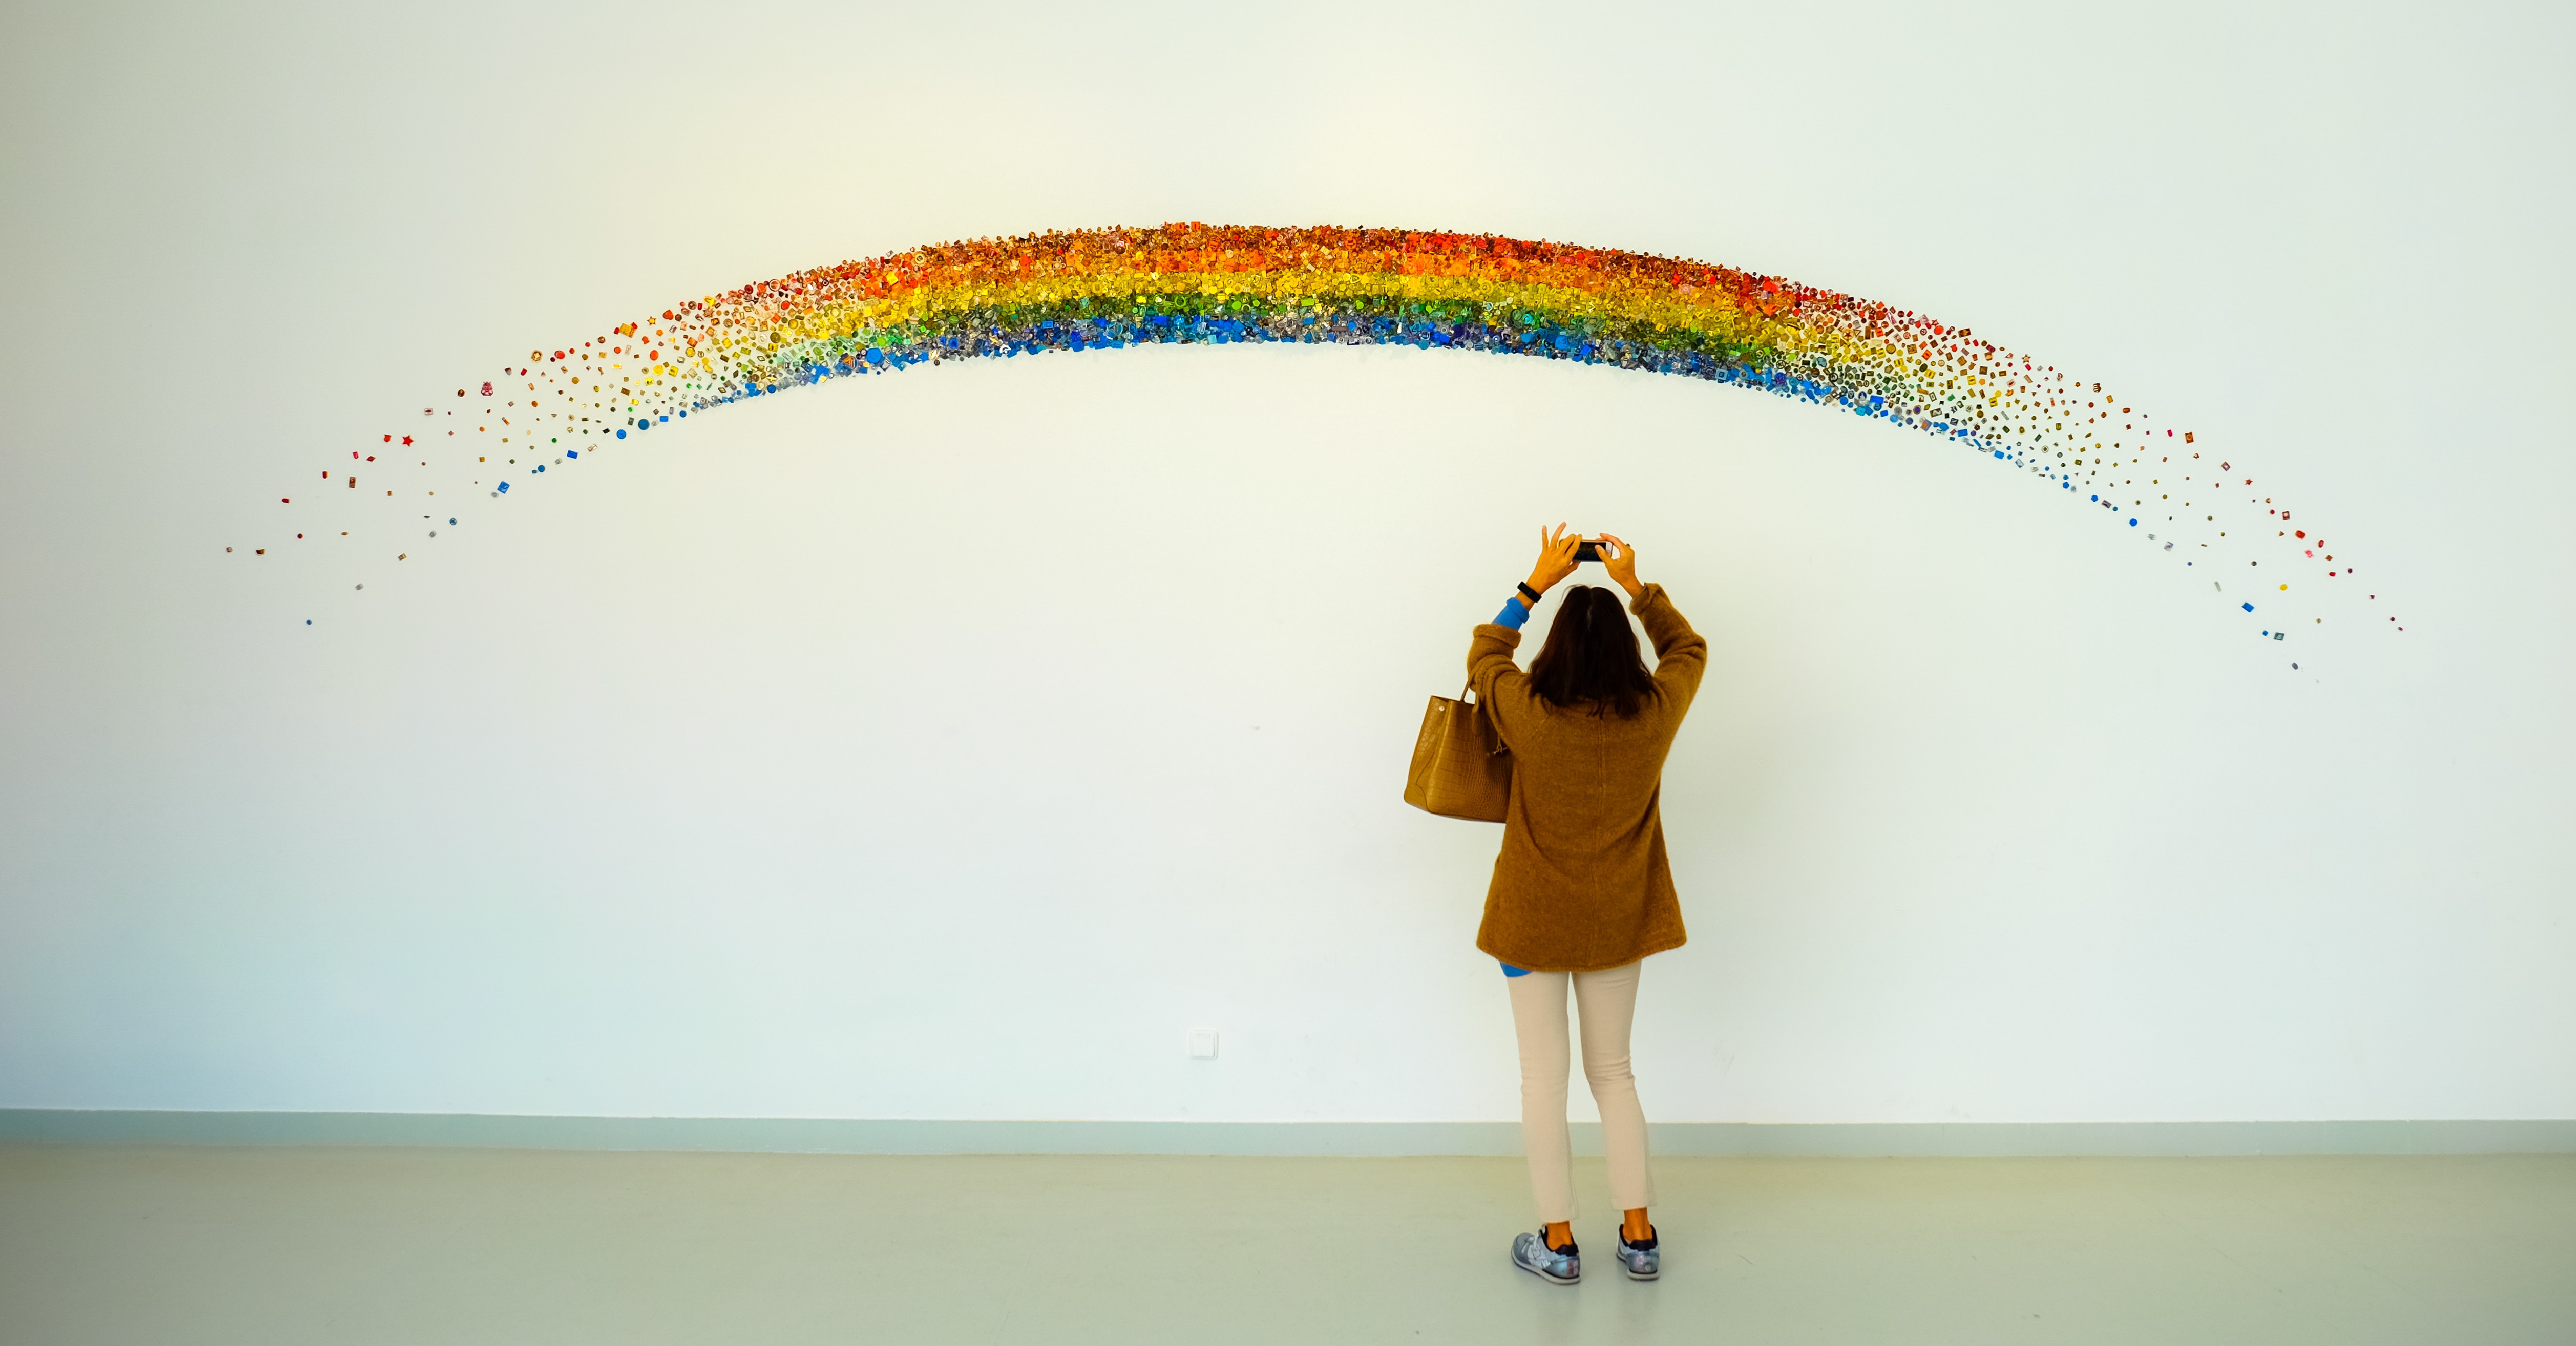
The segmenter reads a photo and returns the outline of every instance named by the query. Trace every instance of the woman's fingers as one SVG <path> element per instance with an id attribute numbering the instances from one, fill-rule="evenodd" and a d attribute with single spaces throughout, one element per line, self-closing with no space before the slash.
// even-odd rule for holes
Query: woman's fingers
<path id="1" fill-rule="evenodd" d="M 1578 557 L 1587 540 L 1580 535 L 1569 535 L 1570 524 L 1562 522 L 1551 528 L 1545 525 L 1541 527 L 1542 558 L 1561 574 L 1572 573 L 1578 566 Z"/>

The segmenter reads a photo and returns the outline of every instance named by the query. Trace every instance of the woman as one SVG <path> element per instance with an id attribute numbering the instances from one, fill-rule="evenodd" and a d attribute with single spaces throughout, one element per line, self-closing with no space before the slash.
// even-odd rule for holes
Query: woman
<path id="1" fill-rule="evenodd" d="M 1666 858 L 1659 811 L 1660 769 L 1704 673 L 1707 648 L 1658 587 L 1638 582 L 1636 550 L 1612 534 L 1600 538 L 1604 564 L 1656 646 L 1658 666 L 1649 674 L 1619 602 L 1608 590 L 1578 585 L 1567 593 L 1540 653 L 1525 675 L 1513 661 L 1522 625 L 1541 594 L 1574 572 L 1582 537 L 1566 537 L 1563 525 L 1542 532 L 1542 551 L 1530 577 L 1492 623 L 1475 628 L 1468 658 L 1472 686 L 1515 761 L 1505 828 L 1477 941 L 1507 977 L 1521 1060 L 1524 1139 L 1543 1228 L 1513 1241 L 1513 1263 L 1553 1284 L 1574 1284 L 1580 1276 L 1566 1111 L 1569 1056 L 1565 997 L 1570 980 L 1579 1007 L 1584 1070 L 1602 1117 L 1612 1197 L 1624 1212 L 1616 1254 L 1630 1279 L 1657 1278 L 1661 1249 L 1646 1209 L 1653 1203 L 1644 1120 L 1630 1069 L 1628 1044 L 1641 958 L 1684 944 L 1686 936 Z"/>

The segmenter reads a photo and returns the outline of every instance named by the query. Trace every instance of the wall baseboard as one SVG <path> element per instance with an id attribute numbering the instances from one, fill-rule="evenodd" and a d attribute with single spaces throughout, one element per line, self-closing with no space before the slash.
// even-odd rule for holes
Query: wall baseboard
<path id="1" fill-rule="evenodd" d="M 1309 1123 L 598 1117 L 459 1114 L 0 1109 L 0 1143 L 462 1147 L 875 1154 L 1126 1154 L 1276 1156 L 1512 1156 L 1521 1153 L 1519 1127 L 1513 1122 Z M 1654 1152 L 1674 1156 L 2014 1157 L 2027 1156 L 2409 1155 L 2576 1152 L 2576 1120 L 2384 1120 L 2212 1122 L 1820 1124 L 1661 1123 L 1650 1126 Z M 1600 1154 L 1599 1125 L 1579 1122 L 1573 1128 L 1577 1153 Z"/>

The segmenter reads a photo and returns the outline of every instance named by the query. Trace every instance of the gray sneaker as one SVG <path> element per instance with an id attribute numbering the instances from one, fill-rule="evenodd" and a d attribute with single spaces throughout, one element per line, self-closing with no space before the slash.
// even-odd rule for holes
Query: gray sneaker
<path id="1" fill-rule="evenodd" d="M 1660 1257 L 1659 1238 L 1650 1224 L 1649 1234 L 1642 1244 L 1632 1244 L 1624 1237 L 1624 1229 L 1617 1238 L 1616 1256 L 1628 1278 L 1640 1281 L 1658 1280 L 1660 1273 Z"/>
<path id="2" fill-rule="evenodd" d="M 1579 1282 L 1581 1271 L 1579 1248 L 1572 1243 L 1561 1251 L 1550 1249 L 1542 1232 L 1517 1234 L 1512 1245 L 1512 1260 L 1515 1265 L 1534 1274 L 1549 1284 L 1570 1285 Z"/>

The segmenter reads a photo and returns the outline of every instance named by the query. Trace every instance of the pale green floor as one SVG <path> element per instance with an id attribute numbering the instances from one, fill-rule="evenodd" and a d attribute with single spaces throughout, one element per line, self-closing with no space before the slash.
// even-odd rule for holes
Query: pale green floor
<path id="1" fill-rule="evenodd" d="M 1634 1285 L 1598 1254 L 1580 1287 L 1548 1288 L 1506 1265 L 1508 1235 L 1530 1221 L 1517 1160 L 1108 1157 L 881 1157 L 448 1150 L 0 1147 L 0 1343 L 33 1344 L 400 1343 L 1430 1342 L 2415 1343 L 2576 1343 L 2576 1156 L 2204 1159 L 1665 1159 L 1658 1164 L 1666 1279 Z M 1576 1228 L 1588 1251 L 1606 1255 L 1610 1226 L 1598 1161 L 1578 1173 L 1589 1214 Z"/>

